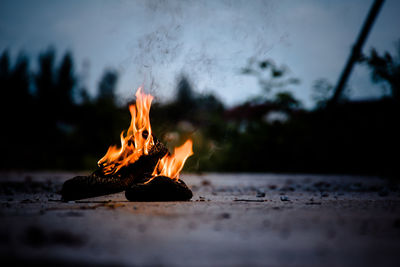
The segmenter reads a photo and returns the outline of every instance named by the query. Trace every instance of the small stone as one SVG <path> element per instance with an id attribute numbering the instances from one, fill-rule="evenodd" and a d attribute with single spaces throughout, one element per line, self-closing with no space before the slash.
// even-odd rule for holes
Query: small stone
<path id="1" fill-rule="evenodd" d="M 280 199 L 282 201 L 290 201 L 288 197 L 286 196 L 281 196 Z"/>
<path id="2" fill-rule="evenodd" d="M 200 183 L 204 186 L 208 186 L 211 185 L 211 182 L 208 180 L 204 180 Z"/>
<path id="3" fill-rule="evenodd" d="M 279 190 L 282 191 L 293 191 L 291 192 L 295 191 L 295 188 L 291 186 L 284 186 Z"/>
<path id="4" fill-rule="evenodd" d="M 261 197 L 259 198 L 264 197 L 267 195 L 263 192 L 257 192 L 256 198 L 257 197 Z"/>
<path id="5" fill-rule="evenodd" d="M 228 213 L 222 213 L 220 216 L 221 219 L 228 219 L 232 216 Z"/>

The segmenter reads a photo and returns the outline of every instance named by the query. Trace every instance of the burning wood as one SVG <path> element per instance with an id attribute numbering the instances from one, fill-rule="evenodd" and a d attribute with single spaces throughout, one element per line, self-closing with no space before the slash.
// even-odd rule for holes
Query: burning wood
<path id="1" fill-rule="evenodd" d="M 179 174 L 187 158 L 193 154 L 192 147 L 192 141 L 188 140 L 180 147 L 176 148 L 173 155 L 169 154 L 167 148 L 152 135 L 149 116 L 150 108 L 153 97 L 142 92 L 140 87 L 136 94 L 136 104 L 129 107 L 130 112 L 132 117 L 130 126 L 127 131 L 123 131 L 120 136 L 121 142 L 121 147 L 110 146 L 106 154 L 98 161 L 99 169 L 88 176 L 77 176 L 65 182 L 61 192 L 63 200 L 73 200 L 115 193 L 127 190 L 126 197 L 130 200 L 187 200 L 192 197 L 192 193 L 182 180 L 179 180 Z"/>
<path id="2" fill-rule="evenodd" d="M 141 183 L 146 181 L 152 177 L 152 173 L 156 165 L 161 158 L 168 153 L 167 148 L 154 137 L 155 144 L 150 150 L 148 155 L 143 155 L 134 163 L 119 170 L 119 172 L 115 174 L 104 174 L 103 168 L 100 168 L 88 176 L 78 176 L 66 181 L 63 186 L 62 191 L 62 198 L 67 201 L 99 196 L 121 192 L 125 190 L 134 183 Z"/>
<path id="3" fill-rule="evenodd" d="M 129 188 L 125 191 L 125 195 L 128 200 L 133 201 L 183 201 L 190 200 L 193 196 L 192 192 L 182 180 L 174 180 L 164 176 L 157 176 L 146 183 L 134 184 Z"/>
<path id="4" fill-rule="evenodd" d="M 125 191 L 125 195 L 128 200 L 135 201 L 168 201 L 189 200 L 192 196 L 192 192 L 183 181 L 179 179 L 179 173 L 182 169 L 187 158 L 193 154 L 192 147 L 192 140 L 187 140 L 183 145 L 175 149 L 172 155 L 168 153 L 161 159 L 160 159 L 155 167 L 151 178 L 146 182 L 138 184 L 134 184 Z"/>

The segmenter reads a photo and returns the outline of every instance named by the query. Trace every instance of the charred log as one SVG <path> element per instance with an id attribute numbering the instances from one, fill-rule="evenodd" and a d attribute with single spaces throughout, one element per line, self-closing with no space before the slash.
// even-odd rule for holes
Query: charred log
<path id="1" fill-rule="evenodd" d="M 183 201 L 190 200 L 193 196 L 192 192 L 182 180 L 177 181 L 167 177 L 163 176 L 158 176 L 147 183 L 134 184 L 125 191 L 125 195 L 128 200 L 133 201 Z"/>
<path id="2" fill-rule="evenodd" d="M 148 155 L 143 155 L 134 163 L 119 170 L 116 174 L 108 175 L 104 174 L 101 168 L 100 168 L 88 176 L 78 176 L 66 181 L 63 185 L 61 192 L 63 201 L 75 200 L 99 196 L 121 192 L 125 190 L 133 184 L 136 183 L 143 183 L 149 179 L 159 159 L 161 159 L 164 155 L 168 153 L 168 149 L 159 141 L 153 136 L 155 144 L 150 150 Z"/>

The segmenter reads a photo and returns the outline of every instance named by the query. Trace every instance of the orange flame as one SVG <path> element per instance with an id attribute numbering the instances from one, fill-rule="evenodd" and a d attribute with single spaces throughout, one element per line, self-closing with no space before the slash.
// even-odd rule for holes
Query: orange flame
<path id="1" fill-rule="evenodd" d="M 183 145 L 174 149 L 174 153 L 172 155 L 166 154 L 163 158 L 159 160 L 152 174 L 153 178 L 160 175 L 168 177 L 175 180 L 179 180 L 179 174 L 183 167 L 186 160 L 189 156 L 193 155 L 192 145 L 193 143 L 191 139 L 188 139 Z"/>
<path id="2" fill-rule="evenodd" d="M 153 99 L 152 95 L 143 93 L 141 87 L 139 87 L 136 93 L 136 103 L 129 106 L 131 117 L 131 122 L 125 136 L 125 131 L 122 131 L 120 136 L 121 142 L 121 147 L 117 149 L 117 146 L 110 146 L 106 154 L 98 161 L 98 165 L 102 167 L 104 174 L 113 174 L 120 170 L 123 167 L 133 163 L 139 159 L 143 154 L 147 155 L 154 144 L 154 141 L 152 135 L 149 115 L 151 103 Z"/>

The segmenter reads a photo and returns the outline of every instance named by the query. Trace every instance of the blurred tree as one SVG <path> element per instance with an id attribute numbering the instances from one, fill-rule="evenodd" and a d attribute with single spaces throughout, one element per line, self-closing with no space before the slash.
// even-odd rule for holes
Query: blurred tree
<path id="1" fill-rule="evenodd" d="M 153 131 L 156 136 L 169 144 L 179 145 L 190 136 L 194 141 L 194 154 L 187 162 L 184 170 L 197 171 L 235 171 L 252 172 L 256 171 L 368 173 L 398 174 L 397 159 L 389 154 L 396 154 L 399 134 L 397 125 L 398 103 L 389 99 L 366 102 L 343 102 L 334 109 L 319 108 L 311 111 L 303 110 L 301 104 L 289 89 L 299 81 L 290 77 L 287 67 L 277 65 L 270 60 L 253 62 L 242 72 L 256 76 L 263 87 L 263 93 L 258 99 L 227 109 L 214 94 L 197 94 L 187 76 L 181 75 L 177 83 L 175 99 L 168 104 L 154 103 L 150 113 Z M 79 75 L 75 74 L 72 55 L 67 52 L 55 66 L 55 49 L 48 49 L 39 56 L 39 69 L 34 73 L 29 72 L 29 60 L 22 53 L 14 62 L 7 51 L 2 52 L 0 59 L 0 106 L 3 126 L 0 141 L 2 155 L 0 161 L 0 168 L 49 168 L 53 169 L 96 168 L 96 161 L 103 156 L 109 145 L 119 144 L 119 133 L 129 125 L 130 117 L 127 107 L 118 107 L 115 102 L 118 73 L 112 70 L 105 71 L 98 85 L 98 94 L 92 99 L 84 88 L 79 87 Z M 365 61 L 376 76 L 377 81 L 392 85 L 393 95 L 398 95 L 398 73 L 399 59 L 395 59 L 390 55 L 379 55 L 375 50 Z M 325 80 L 317 80 L 314 85 L 313 98 L 319 107 L 324 107 L 332 92 L 332 85 Z M 288 119 L 273 124 L 267 119 L 270 111 L 276 115 L 287 114 Z"/>
<path id="2" fill-rule="evenodd" d="M 292 93 L 288 91 L 283 91 L 285 92 L 278 92 L 275 96 L 273 101 L 280 109 L 289 111 L 290 110 L 297 109 L 301 107 L 301 102 L 294 97 Z"/>
<path id="3" fill-rule="evenodd" d="M 8 109 L 13 107 L 20 106 L 17 108 L 23 108 L 23 105 L 29 101 L 30 97 L 29 87 L 30 85 L 29 62 L 27 57 L 22 53 L 20 53 L 15 64 L 13 68 L 11 68 L 8 51 L 4 51 L 0 59 L 0 85 L 2 89 L 2 93 L 4 102 L 3 105 L 7 105 Z M 9 100 L 16 100 L 12 101 Z M 19 101 L 16 103 L 14 102 Z"/>
<path id="4" fill-rule="evenodd" d="M 0 161 L 5 164 L 15 161 L 15 158 L 24 157 L 29 146 L 29 138 L 26 138 L 27 134 L 23 129 L 33 129 L 32 98 L 29 90 L 30 84 L 29 62 L 25 54 L 21 52 L 13 66 L 10 63 L 9 55 L 6 50 L 2 55 L 0 61 L 0 77 L 1 99 L 1 106 L 0 108 L 2 124 L 1 138 L 2 144 L 2 157 L 5 156 Z"/>
<path id="5" fill-rule="evenodd" d="M 12 75 L 13 91 L 15 92 L 17 99 L 24 102 L 28 101 L 30 94 L 29 90 L 30 84 L 29 63 L 28 59 L 24 54 L 20 54 L 14 67 Z"/>
<path id="6" fill-rule="evenodd" d="M 122 130 L 127 129 L 130 119 L 129 110 L 125 107 L 120 109 L 116 104 L 116 98 L 115 94 L 118 81 L 118 74 L 116 70 L 108 69 L 103 74 L 98 85 L 98 94 L 93 106 L 93 111 L 87 119 L 83 129 L 87 129 L 83 133 L 91 140 L 92 150 L 97 156 L 97 161 L 107 150 L 108 146 L 120 143 L 119 136 Z"/>
<path id="7" fill-rule="evenodd" d="M 11 87 L 7 91 L 9 92 L 6 99 L 8 108 L 8 114 L 14 114 L 11 123 L 12 125 L 19 124 L 28 119 L 30 119 L 31 115 L 32 115 L 30 110 L 32 107 L 31 95 L 29 91 L 30 87 L 30 83 L 29 62 L 27 58 L 22 52 L 18 57 L 14 67 L 12 71 L 11 78 Z"/>
<path id="8" fill-rule="evenodd" d="M 115 92 L 118 79 L 118 75 L 116 71 L 112 70 L 109 70 L 105 71 L 99 83 L 98 92 L 98 100 L 104 101 L 110 101 L 114 102 L 115 100 Z"/>
<path id="9" fill-rule="evenodd" d="M 373 81 L 377 83 L 382 82 L 388 83 L 391 89 L 391 93 L 393 98 L 398 101 L 400 100 L 400 39 L 396 46 L 397 57 L 392 56 L 388 51 L 381 55 L 375 50 L 377 49 L 372 49 L 369 56 L 364 56 L 363 61 L 365 61 L 371 70 L 371 77 Z"/>
<path id="10" fill-rule="evenodd" d="M 91 98 L 87 91 L 86 87 L 80 87 L 78 91 L 77 102 L 83 106 L 89 104 L 91 102 Z"/>
<path id="11" fill-rule="evenodd" d="M 19 120 L 20 122 L 20 115 L 23 114 L 28 115 L 25 113 L 29 110 L 31 96 L 29 90 L 30 83 L 29 64 L 28 58 L 22 53 L 20 53 L 16 61 L 15 65 L 11 68 L 9 59 L 8 52 L 4 52 L 0 60 L 0 79 L 2 99 L 2 109 L 6 112 L 1 114 L 4 116 L 3 122 L 14 123 Z"/>
<path id="12" fill-rule="evenodd" d="M 57 78 L 55 82 L 57 87 L 55 88 L 58 100 L 56 100 L 60 109 L 65 111 L 71 109 L 74 104 L 74 91 L 77 79 L 74 74 L 73 63 L 71 54 L 68 51 L 64 56 L 59 67 L 57 71 Z"/>
<path id="13" fill-rule="evenodd" d="M 322 78 L 317 80 L 316 80 L 313 85 L 313 89 L 311 97 L 312 99 L 315 103 L 317 109 L 325 108 L 327 105 L 329 100 L 330 100 L 333 90 L 333 85 L 326 79 Z"/>
<path id="14" fill-rule="evenodd" d="M 11 85 L 11 74 L 10 59 L 9 52 L 6 50 L 1 54 L 0 61 L 0 117 L 2 124 L 2 128 L 0 132 L 0 148 L 2 152 L 0 155 L 0 165 L 1 167 L 9 165 L 10 160 L 10 155 L 13 156 L 12 150 L 8 144 L 12 143 L 15 140 L 10 140 L 11 134 L 9 125 L 10 121 L 10 116 L 13 113 L 9 111 L 10 99 L 11 91 L 10 93 Z"/>
<path id="15" fill-rule="evenodd" d="M 44 52 L 39 55 L 39 71 L 35 75 L 36 95 L 40 105 L 49 106 L 54 103 L 55 97 L 54 66 L 55 52 L 53 48 L 49 48 L 48 50 Z"/>
<path id="16" fill-rule="evenodd" d="M 3 125 L 7 126 L 10 117 L 6 114 L 10 114 L 8 110 L 9 108 L 11 93 L 11 71 L 9 54 L 6 49 L 1 55 L 0 60 L 0 96 L 1 94 L 0 103 L 0 116 Z M 6 130 L 0 131 L 2 140 L 6 140 Z"/>
<path id="17" fill-rule="evenodd" d="M 182 105 L 186 107 L 188 107 L 192 106 L 195 101 L 195 98 L 193 90 L 191 85 L 187 77 L 182 75 L 178 83 L 176 97 L 176 101 Z"/>
<path id="18" fill-rule="evenodd" d="M 2 54 L 0 58 L 0 85 L 2 89 L 6 88 L 7 87 L 10 73 L 10 64 L 9 53 L 6 49 Z"/>
<path id="19" fill-rule="evenodd" d="M 36 90 L 37 108 L 39 118 L 43 128 L 50 132 L 55 131 L 55 127 L 60 128 L 61 131 L 71 131 L 73 117 L 75 113 L 74 90 L 77 84 L 77 79 L 74 73 L 72 55 L 68 52 L 64 55 L 59 66 L 55 67 L 55 49 L 51 48 L 39 55 L 39 69 L 35 75 L 34 78 Z"/>
<path id="20" fill-rule="evenodd" d="M 256 61 L 251 58 L 248 62 L 247 66 L 241 70 L 241 74 L 252 75 L 257 77 L 258 81 L 264 92 L 268 97 L 271 92 L 275 90 L 282 91 L 289 91 L 288 86 L 295 85 L 300 83 L 299 79 L 291 77 L 288 77 L 289 73 L 289 69 L 284 65 L 280 66 L 276 65 L 275 62 L 269 59 L 260 61 Z"/>

